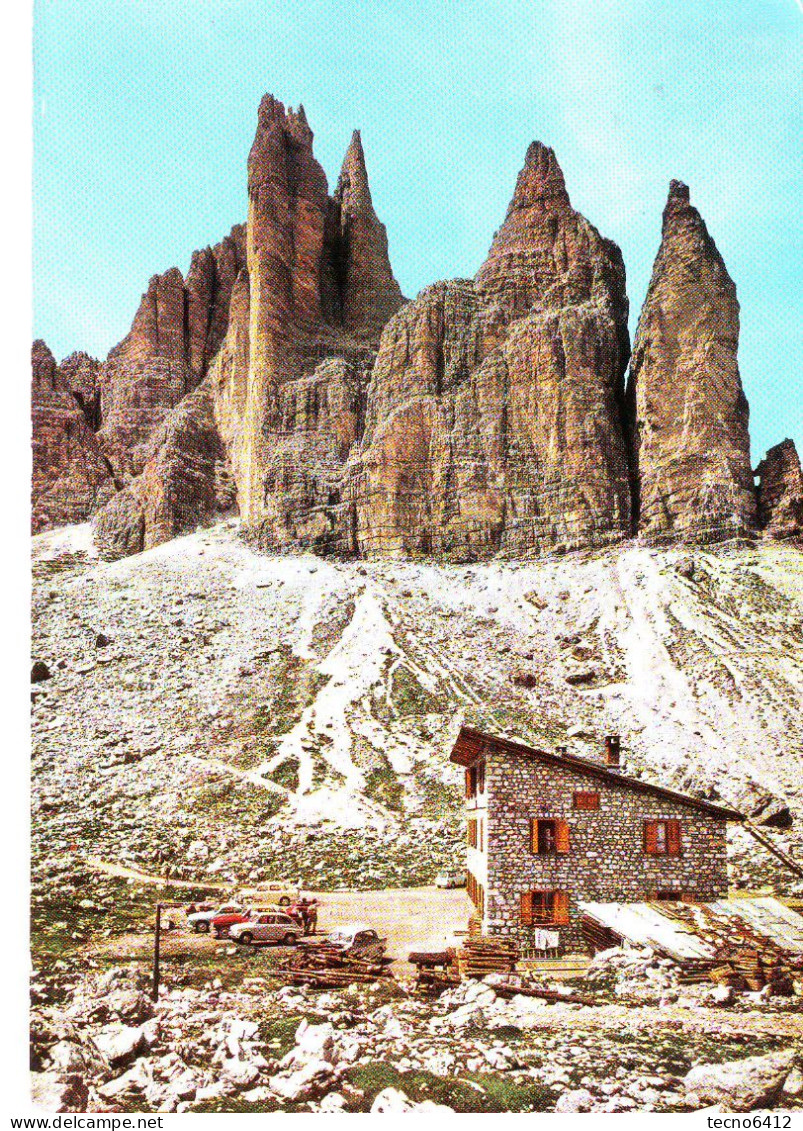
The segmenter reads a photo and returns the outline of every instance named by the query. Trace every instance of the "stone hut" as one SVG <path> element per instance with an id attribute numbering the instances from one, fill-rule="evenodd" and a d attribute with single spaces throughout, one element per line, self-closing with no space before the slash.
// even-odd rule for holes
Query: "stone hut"
<path id="1" fill-rule="evenodd" d="M 465 769 L 467 820 L 467 890 L 484 934 L 516 937 L 525 951 L 556 947 L 575 951 L 584 949 L 579 901 L 638 902 L 648 900 L 712 901 L 727 895 L 726 822 L 745 819 L 735 810 L 626 776 L 620 768 L 619 739 L 606 738 L 604 762 L 537 749 L 462 727 L 450 759 Z"/>

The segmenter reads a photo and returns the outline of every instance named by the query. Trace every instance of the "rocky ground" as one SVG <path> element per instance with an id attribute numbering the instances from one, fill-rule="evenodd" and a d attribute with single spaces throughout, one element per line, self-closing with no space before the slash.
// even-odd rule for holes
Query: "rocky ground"
<path id="1" fill-rule="evenodd" d="M 70 1092 L 66 1103 L 151 1110 L 192 1103 L 194 1110 L 359 1110 L 427 1101 L 462 1110 L 644 1109 L 685 1110 L 721 1100 L 716 1088 L 736 1087 L 725 1069 L 706 1081 L 686 1078 L 696 1065 L 785 1054 L 742 1071 L 770 1102 L 797 1104 L 797 1078 L 788 1055 L 800 1038 L 799 999 L 720 1001 L 675 984 L 662 972 L 589 980 L 595 1006 L 504 1004 L 489 987 L 467 984 L 439 1003 L 421 1002 L 402 985 L 328 995 L 287 990 L 274 975 L 278 953 L 193 949 L 174 942 L 163 995 L 154 1010 L 141 993 L 149 966 L 153 904 L 184 902 L 207 881 L 231 885 L 281 877 L 330 891 L 423 885 L 462 860 L 461 789 L 447 755 L 461 721 L 594 757 L 605 733 L 620 733 L 628 771 L 774 817 L 791 827 L 770 832 L 787 851 L 799 852 L 803 556 L 791 547 L 771 546 L 706 553 L 625 548 L 534 563 L 445 566 L 423 562 L 340 562 L 256 555 L 227 522 L 112 565 L 96 558 L 87 527 L 66 528 L 34 539 L 33 744 L 33 1057 L 40 1087 Z M 795 885 L 758 846 L 737 831 L 730 844 L 733 886 L 795 891 Z M 142 884 L 124 869 L 165 875 L 163 887 Z M 104 875 L 89 864 L 94 858 L 119 866 L 123 875 Z"/>
<path id="2" fill-rule="evenodd" d="M 52 892 L 75 888 L 83 914 L 78 931 L 69 932 L 73 908 L 65 906 L 64 945 L 59 958 L 39 953 L 33 981 L 32 1052 L 34 1095 L 51 1110 L 130 1111 L 393 1111 L 436 1105 L 467 1112 L 540 1111 L 688 1111 L 718 1103 L 733 1111 L 765 1106 L 802 1107 L 803 1077 L 797 1067 L 803 1033 L 800 997 L 772 998 L 709 986 L 683 987 L 673 966 L 645 951 L 611 951 L 597 957 L 581 983 L 551 985 L 566 995 L 581 989 L 588 1004 L 547 1003 L 520 994 L 507 1001 L 497 995 L 492 974 L 485 982 L 468 980 L 433 1001 L 416 996 L 410 970 L 397 970 L 397 979 L 330 992 L 286 986 L 278 970 L 288 953 L 282 948 L 244 948 L 179 931 L 165 936 L 162 986 L 158 1002 L 150 1000 L 149 961 L 153 939 L 141 914 L 152 894 L 65 868 L 54 878 Z M 139 951 L 116 945 L 115 930 L 138 931 Z M 101 944 L 87 927 L 91 914 L 106 921 Z"/>

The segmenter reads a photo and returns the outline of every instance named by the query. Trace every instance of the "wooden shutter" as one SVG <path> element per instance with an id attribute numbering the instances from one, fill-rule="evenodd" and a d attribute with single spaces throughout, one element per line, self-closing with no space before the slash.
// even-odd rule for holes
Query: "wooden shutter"
<path id="1" fill-rule="evenodd" d="M 520 919 L 522 925 L 532 925 L 533 921 L 533 898 L 531 892 L 526 892 L 521 894 L 520 901 Z"/>
<path id="2" fill-rule="evenodd" d="M 652 820 L 644 820 L 644 851 L 648 854 L 657 854 L 657 822 Z"/>
<path id="3" fill-rule="evenodd" d="M 467 798 L 470 797 L 470 771 L 466 768 L 465 775 L 465 795 Z"/>
<path id="4" fill-rule="evenodd" d="M 676 819 L 666 820 L 666 849 L 667 855 L 678 856 L 681 854 L 681 821 Z"/>
<path id="5" fill-rule="evenodd" d="M 530 831 L 531 849 L 533 853 L 538 853 L 539 827 L 539 823 L 538 819 L 531 819 L 530 824 Z"/>
<path id="6" fill-rule="evenodd" d="M 569 921 L 569 896 L 567 892 L 561 891 L 554 891 L 554 921 L 555 925 L 568 925 Z"/>
<path id="7" fill-rule="evenodd" d="M 567 854 L 569 851 L 569 828 L 568 823 L 564 820 L 555 820 L 555 829 L 556 851 L 559 854 Z"/>

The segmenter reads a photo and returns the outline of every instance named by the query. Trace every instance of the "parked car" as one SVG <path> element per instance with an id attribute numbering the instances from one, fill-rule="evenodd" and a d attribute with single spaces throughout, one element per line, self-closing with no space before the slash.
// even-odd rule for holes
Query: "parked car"
<path id="1" fill-rule="evenodd" d="M 229 930 L 229 937 L 240 944 L 249 945 L 255 942 L 264 943 L 282 943 L 286 945 L 294 945 L 302 935 L 302 928 L 291 917 L 280 911 L 276 910 L 261 913 L 245 922 L 236 923 Z"/>
<path id="2" fill-rule="evenodd" d="M 442 889 L 454 889 L 464 887 L 466 883 L 465 873 L 444 871 L 438 874 L 435 879 L 435 886 Z"/>
<path id="3" fill-rule="evenodd" d="M 236 925 L 253 919 L 258 912 L 250 908 L 233 911 L 227 911 L 217 914 L 211 921 L 211 926 L 216 938 L 220 939 L 228 936 L 230 932 L 230 928 Z"/>
<path id="4" fill-rule="evenodd" d="M 237 903 L 229 903 L 215 907 L 208 910 L 199 911 L 192 913 L 187 916 L 187 920 L 190 926 L 198 933 L 208 933 L 211 928 L 211 924 L 214 918 L 221 915 L 226 915 L 234 913 L 241 913 L 243 909 L 242 905 Z"/>
<path id="5" fill-rule="evenodd" d="M 191 903 L 184 908 L 184 911 L 187 916 L 197 913 L 207 911 L 215 911 L 220 904 L 213 900 L 199 900 Z"/>
<path id="6" fill-rule="evenodd" d="M 241 893 L 244 900 L 285 907 L 298 900 L 302 891 L 299 885 L 284 881 L 270 881 L 254 889 L 248 889 Z"/>
<path id="7" fill-rule="evenodd" d="M 327 941 L 344 950 L 358 949 L 387 942 L 387 939 L 381 939 L 376 931 L 363 924 L 350 924 L 333 930 L 327 937 Z"/>

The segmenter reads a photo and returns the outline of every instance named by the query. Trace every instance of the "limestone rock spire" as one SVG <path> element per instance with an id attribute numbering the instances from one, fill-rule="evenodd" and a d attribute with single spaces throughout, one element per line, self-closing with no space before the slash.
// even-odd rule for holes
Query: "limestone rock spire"
<path id="1" fill-rule="evenodd" d="M 348 146 L 333 197 L 332 234 L 332 269 L 335 293 L 334 306 L 339 307 L 339 315 L 345 330 L 361 338 L 377 339 L 383 326 L 405 301 L 391 268 L 386 230 L 374 210 L 360 132 L 355 130 Z"/>
<path id="2" fill-rule="evenodd" d="M 749 411 L 738 368 L 739 305 L 734 284 L 698 210 L 691 204 L 688 186 L 672 180 L 663 216 L 662 239 L 636 333 L 628 385 L 634 493 L 638 507 L 638 531 L 649 541 L 681 540 L 716 541 L 751 532 L 757 523 L 748 427 Z"/>

